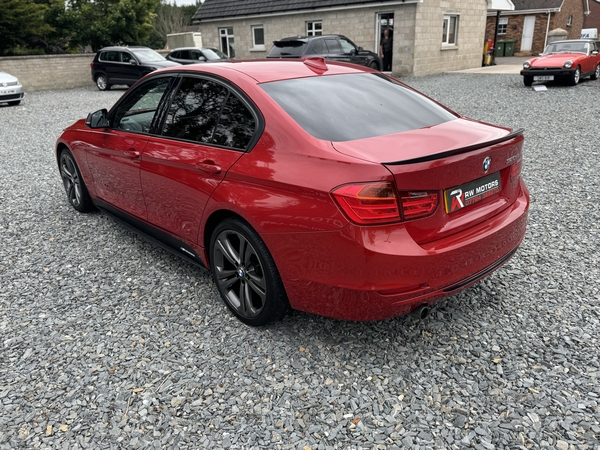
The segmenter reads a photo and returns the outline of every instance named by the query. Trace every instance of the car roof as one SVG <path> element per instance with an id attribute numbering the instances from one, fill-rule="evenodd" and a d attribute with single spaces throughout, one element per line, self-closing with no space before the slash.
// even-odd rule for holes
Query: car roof
<path id="1" fill-rule="evenodd" d="M 102 48 L 98 51 L 115 50 L 123 50 L 150 49 L 149 47 L 141 46 L 110 46 Z"/>
<path id="2" fill-rule="evenodd" d="M 594 39 L 571 39 L 569 40 L 564 40 L 554 41 L 547 44 L 549 45 L 559 43 L 565 43 L 584 42 L 599 42 L 598 40 Z"/>
<path id="3" fill-rule="evenodd" d="M 180 50 L 197 50 L 214 49 L 214 47 L 179 47 L 171 50 L 170 51 L 170 52 Z"/>
<path id="4" fill-rule="evenodd" d="M 304 41 L 309 42 L 307 41 L 313 40 L 320 39 L 328 37 L 339 37 L 346 38 L 346 37 L 340 34 L 324 34 L 326 35 L 310 36 L 295 36 L 283 38 L 276 41 L 276 42 L 295 41 Z"/>
<path id="5" fill-rule="evenodd" d="M 259 83 L 317 76 L 325 76 L 347 74 L 372 73 L 372 69 L 350 64 L 326 61 L 322 58 L 307 58 L 303 59 L 276 59 L 254 60 L 226 60 L 222 62 L 216 62 L 209 64 L 180 66 L 162 70 L 159 72 L 188 72 L 207 73 L 227 78 L 234 71 L 247 75 Z M 317 67 L 324 64 L 327 70 L 323 71 Z"/>

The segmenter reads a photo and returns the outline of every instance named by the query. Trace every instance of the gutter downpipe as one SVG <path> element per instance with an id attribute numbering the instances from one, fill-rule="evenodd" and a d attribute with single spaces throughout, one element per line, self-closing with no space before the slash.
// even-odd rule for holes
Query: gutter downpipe
<path id="1" fill-rule="evenodd" d="M 501 12 L 502 11 L 498 10 L 496 16 L 496 20 L 494 36 L 494 46 L 492 56 L 492 60 L 491 65 L 496 65 L 496 61 L 495 60 L 496 56 L 497 44 L 498 32 L 499 24 L 499 20 Z"/>
<path id="2" fill-rule="evenodd" d="M 551 12 L 549 11 L 548 13 L 547 26 L 544 45 L 544 51 L 546 47 L 547 46 L 547 42 L 549 30 L 550 21 L 551 17 Z"/>

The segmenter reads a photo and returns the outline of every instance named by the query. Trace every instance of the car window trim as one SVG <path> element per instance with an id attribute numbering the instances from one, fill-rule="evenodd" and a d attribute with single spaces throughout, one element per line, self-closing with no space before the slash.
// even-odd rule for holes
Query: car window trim
<path id="1" fill-rule="evenodd" d="M 158 136 L 166 139 L 203 145 L 208 147 L 225 149 L 247 153 L 251 151 L 258 141 L 264 130 L 264 118 L 256 106 L 236 85 L 221 77 L 207 73 L 194 73 L 186 72 L 177 74 L 178 82 L 172 86 L 172 90 L 169 94 L 169 98 L 168 103 L 165 107 L 164 115 L 161 119 L 161 123 L 156 128 L 154 136 Z M 228 95 L 221 107 L 218 118 L 212 130 L 211 139 L 212 139 L 221 117 L 223 109 L 232 93 L 246 106 L 254 117 L 256 123 L 254 133 L 245 149 L 220 145 L 213 143 L 208 143 L 185 139 L 166 136 L 163 133 L 166 117 L 166 112 L 169 108 L 173 98 L 178 92 L 184 78 L 193 78 L 204 79 L 215 82 L 224 86 L 228 91 Z"/>
<path id="2" fill-rule="evenodd" d="M 171 95 L 174 83 L 177 78 L 176 74 L 166 73 L 168 74 L 161 74 L 145 79 L 143 83 L 136 85 L 136 89 L 147 83 L 159 78 L 171 78 L 171 79 L 158 105 L 149 130 L 148 132 L 139 132 L 128 130 L 123 130 L 116 127 L 114 123 L 116 112 L 121 104 L 122 104 L 129 95 L 123 95 L 113 106 L 108 113 L 109 129 L 118 131 L 131 133 L 140 135 L 151 136 L 156 134 L 154 132 L 156 128 L 155 123 L 163 108 L 167 98 Z"/>

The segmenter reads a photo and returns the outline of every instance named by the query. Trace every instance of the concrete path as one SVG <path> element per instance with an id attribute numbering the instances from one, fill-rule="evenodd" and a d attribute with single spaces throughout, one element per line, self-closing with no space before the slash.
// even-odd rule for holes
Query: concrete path
<path id="1" fill-rule="evenodd" d="M 532 57 L 500 57 L 496 58 L 496 65 L 453 71 L 453 73 L 478 73 L 501 74 L 519 74 L 522 67 L 523 62 Z"/>

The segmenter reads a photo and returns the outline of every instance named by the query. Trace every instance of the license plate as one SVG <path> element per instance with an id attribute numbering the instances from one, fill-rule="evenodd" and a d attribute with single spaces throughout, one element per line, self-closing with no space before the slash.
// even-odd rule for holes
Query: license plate
<path id="1" fill-rule="evenodd" d="M 13 94 L 17 92 L 14 90 L 4 90 L 6 91 L 1 91 L 0 94 L 5 95 L 9 94 Z"/>
<path id="2" fill-rule="evenodd" d="M 534 81 L 552 81 L 554 80 L 554 76 L 534 76 Z"/>
<path id="3" fill-rule="evenodd" d="M 451 213 L 483 200 L 500 192 L 501 191 L 500 174 L 501 173 L 497 172 L 490 175 L 468 183 L 449 189 L 444 191 L 445 208 L 447 213 Z"/>

